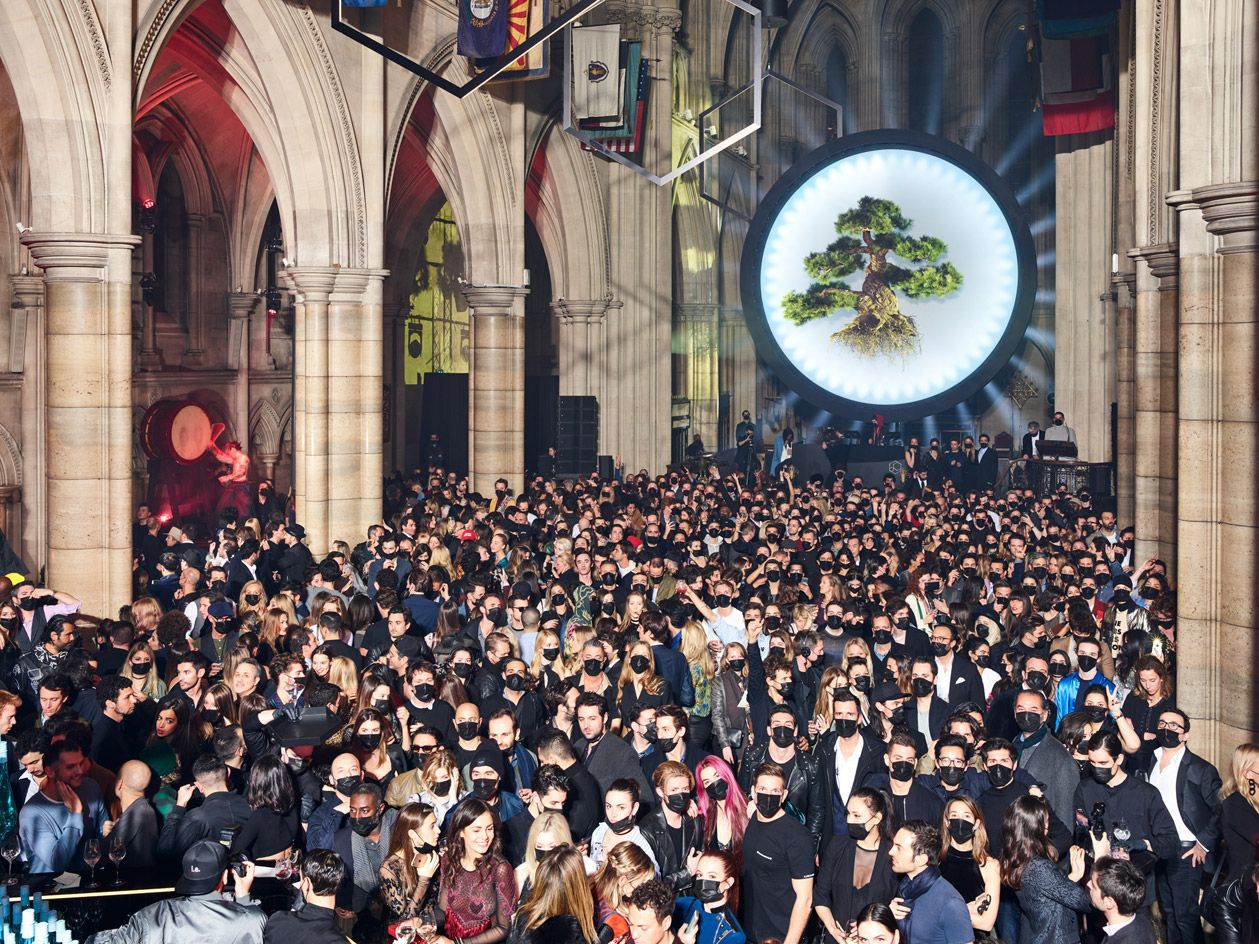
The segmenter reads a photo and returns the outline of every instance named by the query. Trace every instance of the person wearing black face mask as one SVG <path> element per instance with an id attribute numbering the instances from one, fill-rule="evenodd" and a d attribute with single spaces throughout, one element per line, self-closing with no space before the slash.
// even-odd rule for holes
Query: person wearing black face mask
<path id="1" fill-rule="evenodd" d="M 1101 685 L 1108 694 L 1114 691 L 1114 683 L 1100 672 L 1101 643 L 1094 637 L 1076 637 L 1074 641 L 1077 669 L 1057 682 L 1055 695 L 1059 716 L 1064 717 L 1075 710 L 1081 694 L 1092 685 Z"/>
<path id="2" fill-rule="evenodd" d="M 693 745 L 687 737 L 689 720 L 687 713 L 676 705 L 667 705 L 658 708 L 654 724 L 648 727 L 648 737 L 652 739 L 654 750 L 642 757 L 640 762 L 647 777 L 653 777 L 657 768 L 663 763 L 670 760 L 680 763 L 693 771 L 707 752 Z"/>
<path id="3" fill-rule="evenodd" d="M 349 801 L 349 817 L 347 826 L 338 831 L 333 838 L 331 848 L 341 857 L 347 872 L 337 894 L 337 907 L 361 913 L 379 894 L 379 870 L 388 853 L 392 832 L 398 816 L 398 811 L 385 806 L 380 786 L 368 780 L 355 787 Z M 367 865 L 369 871 L 365 873 L 362 865 Z"/>
<path id="4" fill-rule="evenodd" d="M 1182 849 L 1179 831 L 1157 787 L 1128 774 L 1123 767 L 1129 762 L 1114 732 L 1100 731 L 1086 743 L 1091 775 L 1081 779 L 1073 800 L 1077 817 L 1082 814 L 1091 822 L 1097 812 L 1111 851 L 1127 851 L 1127 857 L 1146 874 L 1146 907 L 1154 900 L 1154 871 L 1192 849 Z"/>
<path id="5" fill-rule="evenodd" d="M 877 790 L 863 788 L 855 791 L 846 805 L 847 834 L 831 843 L 821 860 L 813 897 L 814 910 L 831 942 L 848 941 L 849 925 L 868 904 L 892 900 L 899 881 L 891 869 L 889 853 L 890 849 L 889 808 L 885 795 Z"/>
<path id="6" fill-rule="evenodd" d="M 994 906 L 1001 894 L 1001 873 L 999 860 L 987 854 L 987 838 L 982 813 L 971 798 L 961 796 L 951 799 L 945 806 L 942 833 L 948 842 L 940 863 L 941 875 L 958 891 L 967 905 L 978 940 L 992 930 L 996 923 L 998 908 Z"/>
<path id="7" fill-rule="evenodd" d="M 488 805 L 497 815 L 501 825 L 500 834 L 502 841 L 504 857 L 515 866 L 522 862 L 527 846 L 528 832 L 533 819 L 519 795 L 506 789 L 503 784 L 506 770 L 501 750 L 495 742 L 485 740 L 476 751 L 468 767 L 472 796 Z"/>
<path id="8" fill-rule="evenodd" d="M 651 776 L 659 808 L 642 822 L 641 828 L 656 861 L 661 879 L 678 891 L 689 889 L 693 883 L 693 876 L 703 844 L 703 826 L 699 819 L 690 815 L 695 787 L 694 777 L 687 767 L 675 761 L 666 761 L 658 766 Z"/>
<path id="9" fill-rule="evenodd" d="M 819 739 L 813 753 L 824 821 L 820 827 L 819 850 L 822 855 L 831 841 L 846 834 L 847 822 L 844 810 L 854 791 L 864 786 L 885 769 L 883 758 L 883 742 L 860 728 L 860 705 L 854 693 L 840 689 L 832 697 L 832 728 Z"/>
<path id="10" fill-rule="evenodd" d="M 1020 692 L 1030 690 L 1037 691 L 1046 696 L 1051 687 L 1048 659 L 1040 655 L 1030 655 L 1015 664 L 1014 677 L 1023 679 L 1021 685 L 1007 689 L 994 697 L 985 718 L 987 731 L 994 736 L 1009 740 L 1018 736 L 1019 730 L 1014 717 L 1015 702 Z M 1052 731 L 1057 725 L 1057 709 L 1053 701 L 1047 701 L 1047 709 L 1049 714 L 1047 723 Z"/>
<path id="11" fill-rule="evenodd" d="M 937 674 L 936 663 L 933 658 L 915 658 L 911 664 L 911 691 L 915 700 L 906 707 L 908 726 L 919 733 L 929 742 L 938 737 L 949 714 L 949 705 L 937 694 Z"/>
<path id="12" fill-rule="evenodd" d="M 866 781 L 870 787 L 883 791 L 890 796 L 892 803 L 890 811 L 891 829 L 895 829 L 905 822 L 912 820 L 938 821 L 943 808 L 942 800 L 917 775 L 918 751 L 916 739 L 907 731 L 897 731 L 888 740 L 884 757 L 885 771 L 871 777 Z"/>
<path id="13" fill-rule="evenodd" d="M 732 853 L 709 850 L 699 857 L 691 894 L 695 897 L 682 897 L 677 900 L 677 911 L 680 917 L 678 927 L 686 927 L 694 918 L 698 918 L 696 944 L 715 944 L 744 938 L 742 927 L 730 902 L 738 899 L 736 858 Z"/>
<path id="14" fill-rule="evenodd" d="M 1191 724 L 1187 715 L 1175 707 L 1161 711 L 1157 721 L 1158 748 L 1153 751 L 1147 780 L 1160 794 L 1177 830 L 1180 842 L 1180 855 L 1160 862 L 1156 875 L 1159 899 L 1168 921 L 1168 944 L 1193 944 L 1199 937 L 1199 892 L 1208 856 L 1218 849 L 1222 835 L 1221 777 L 1215 767 L 1189 749 L 1187 739 Z"/>
<path id="15" fill-rule="evenodd" d="M 1063 822 L 1072 822 L 1073 800 L 1076 787 L 1079 782 L 1079 768 L 1068 750 L 1054 735 L 1047 725 L 1049 702 L 1040 691 L 1030 690 L 1018 693 L 1015 703 L 1015 721 L 1020 733 L 1014 742 L 1019 752 L 1019 763 L 1024 772 L 1039 784 L 1052 811 Z"/>
<path id="16" fill-rule="evenodd" d="M 545 710 L 537 690 L 527 691 L 529 680 L 527 666 L 520 658 L 509 657 L 503 661 L 503 692 L 487 699 L 481 705 L 482 716 L 487 719 L 503 711 L 509 712 L 516 720 L 520 731 L 538 731 L 545 722 Z"/>
<path id="17" fill-rule="evenodd" d="M 792 816 L 787 815 L 783 803 L 787 791 L 783 769 L 774 763 L 763 763 L 750 779 L 756 812 L 749 822 L 744 837 L 742 887 L 744 894 L 743 914 L 749 940 L 762 941 L 773 937 L 787 944 L 800 944 L 812 905 L 815 867 L 814 847 L 808 831 Z"/>
<path id="18" fill-rule="evenodd" d="M 436 681 L 436 669 L 432 664 L 422 662 L 410 666 L 406 683 L 403 688 L 412 727 L 427 726 L 436 729 L 444 743 L 451 743 L 455 740 L 454 723 L 455 712 L 450 703 L 438 697 Z"/>
<path id="19" fill-rule="evenodd" d="M 1147 610 L 1137 605 L 1132 596 L 1132 581 L 1127 575 L 1121 575 L 1113 579 L 1110 603 L 1102 619 L 1101 635 L 1103 643 L 1109 645 L 1112 654 L 1117 660 L 1122 651 L 1124 637 L 1129 631 L 1136 630 L 1148 633 L 1152 628 Z"/>
<path id="20" fill-rule="evenodd" d="M 764 736 L 753 743 L 746 751 L 739 772 L 739 786 L 746 794 L 751 792 L 753 771 L 763 762 L 772 762 L 783 770 L 786 779 L 784 801 L 789 804 L 798 818 L 803 816 L 806 825 L 814 836 L 819 838 L 825 830 L 825 812 L 823 787 L 824 775 L 815 760 L 815 755 L 800 752 L 797 747 L 799 728 L 794 714 L 787 706 L 775 706 L 769 711 Z"/>

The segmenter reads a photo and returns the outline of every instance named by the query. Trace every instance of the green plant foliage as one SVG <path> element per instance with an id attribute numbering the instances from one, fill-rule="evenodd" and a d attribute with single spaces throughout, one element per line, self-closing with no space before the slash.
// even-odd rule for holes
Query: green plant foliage
<path id="1" fill-rule="evenodd" d="M 805 292 L 787 292 L 782 301 L 784 317 L 798 326 L 848 309 L 857 313 L 849 322 L 831 335 L 831 340 L 866 356 L 899 356 L 916 350 L 921 337 L 914 319 L 900 310 L 897 292 L 915 300 L 946 297 L 963 285 L 963 274 L 950 262 L 939 261 L 947 252 L 947 245 L 935 236 L 910 236 L 912 221 L 890 200 L 865 195 L 855 207 L 838 215 L 835 226 L 838 238 L 824 250 L 806 255 L 803 266 L 813 282 Z M 859 289 L 847 284 L 844 279 L 862 270 L 865 276 Z M 919 268 L 906 268 L 888 261 L 889 253 L 907 263 L 921 263 Z"/>

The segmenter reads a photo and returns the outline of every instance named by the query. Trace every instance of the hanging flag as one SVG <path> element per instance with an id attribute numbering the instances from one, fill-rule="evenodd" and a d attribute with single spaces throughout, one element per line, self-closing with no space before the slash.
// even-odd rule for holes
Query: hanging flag
<path id="1" fill-rule="evenodd" d="M 1112 70 L 1108 39 L 1104 37 L 1089 37 L 1080 39 L 1058 40 L 1043 38 L 1040 45 L 1041 55 L 1041 98 L 1045 104 L 1060 104 L 1092 100 L 1099 92 L 1108 91 L 1112 86 Z"/>
<path id="2" fill-rule="evenodd" d="M 596 139 L 619 137 L 631 133 L 639 82 L 640 67 L 642 63 L 641 41 L 621 42 L 620 86 L 623 98 L 621 109 L 615 118 L 582 120 L 578 125 L 583 129 L 589 129 L 596 132 L 589 136 Z"/>
<path id="3" fill-rule="evenodd" d="M 617 117 L 622 102 L 621 89 L 617 84 L 620 47 L 620 24 L 575 28 L 571 30 L 573 66 L 573 115 L 574 119 Z"/>
<path id="4" fill-rule="evenodd" d="M 1085 101 L 1056 104 L 1044 104 L 1043 109 L 1043 128 L 1045 136 L 1053 136 L 1088 133 L 1114 127 L 1116 118 L 1113 93 L 1109 91 L 1099 94 Z"/>
<path id="5" fill-rule="evenodd" d="M 508 28 L 507 0 L 459 0 L 460 15 L 457 34 L 457 53 L 472 58 L 493 58 L 502 54 L 506 48 Z"/>
<path id="6" fill-rule="evenodd" d="M 511 52 L 550 24 L 550 3 L 546 0 L 508 0 L 508 32 L 505 52 Z M 525 55 L 518 58 L 496 77 L 495 81 L 532 79 L 546 77 L 550 70 L 549 41 L 536 46 Z M 478 70 L 488 69 L 495 60 L 483 59 L 475 62 L 474 67 Z"/>
<path id="7" fill-rule="evenodd" d="M 1119 4 L 1118 0 L 1037 0 L 1036 11 L 1044 38 L 1065 39 L 1108 34 L 1116 21 Z"/>

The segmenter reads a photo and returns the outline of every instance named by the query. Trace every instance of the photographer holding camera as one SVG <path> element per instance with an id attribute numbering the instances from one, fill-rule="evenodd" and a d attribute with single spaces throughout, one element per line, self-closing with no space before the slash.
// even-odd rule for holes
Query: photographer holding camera
<path id="1" fill-rule="evenodd" d="M 246 861 L 232 865 L 230 870 L 227 850 L 221 843 L 211 840 L 200 840 L 193 844 L 182 857 L 182 876 L 175 884 L 176 897 L 157 902 L 137 911 L 124 926 L 115 930 L 99 932 L 87 940 L 89 944 L 182 944 L 194 939 L 200 944 L 262 944 L 266 916 L 250 896 L 254 875 L 254 865 Z M 234 882 L 235 895 L 231 898 L 223 896 L 230 874 Z"/>

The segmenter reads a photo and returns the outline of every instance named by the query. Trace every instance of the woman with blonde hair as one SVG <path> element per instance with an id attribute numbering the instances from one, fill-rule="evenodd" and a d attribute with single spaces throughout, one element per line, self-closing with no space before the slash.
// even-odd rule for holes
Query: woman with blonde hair
<path id="1" fill-rule="evenodd" d="M 270 660 L 279 652 L 279 641 L 285 634 L 291 625 L 295 625 L 297 621 L 277 603 L 285 599 L 281 593 L 276 599 L 276 603 L 269 606 L 263 616 L 259 630 L 260 650 L 259 656 L 261 664 L 270 664 Z"/>
<path id="2" fill-rule="evenodd" d="M 1000 863 L 988 853 L 988 837 L 983 816 L 977 804 L 968 795 L 951 798 L 944 806 L 940 827 L 941 847 L 939 868 L 942 877 L 950 882 L 966 902 L 974 930 L 986 936 L 995 926 L 1000 899 L 1001 881 Z"/>
<path id="3" fill-rule="evenodd" d="M 133 688 L 142 699 L 151 700 L 160 700 L 167 694 L 167 687 L 158 674 L 153 654 L 147 643 L 139 642 L 130 647 L 125 661 L 118 674 L 131 680 Z"/>
<path id="4" fill-rule="evenodd" d="M 1240 879 L 1244 872 L 1255 863 L 1259 840 L 1259 743 L 1242 743 L 1233 752 L 1228 777 L 1221 791 L 1222 805 L 1223 836 L 1227 855 L 1226 871 L 1223 881 L 1229 883 Z"/>
<path id="5" fill-rule="evenodd" d="M 646 607 L 646 597 L 640 592 L 635 591 L 630 593 L 625 597 L 624 612 L 619 628 L 622 632 L 633 631 L 638 634 L 642 615 Z"/>
<path id="6" fill-rule="evenodd" d="M 162 616 L 162 608 L 160 604 L 155 598 L 148 596 L 137 598 L 131 605 L 131 621 L 135 629 L 137 638 L 156 632 L 156 628 Z"/>
<path id="7" fill-rule="evenodd" d="M 566 844 L 557 847 L 537 865 L 537 876 L 528 896 L 518 908 L 508 938 L 508 944 L 541 944 L 561 939 L 567 944 L 593 944 L 597 939 L 595 930 L 593 902 L 587 883 L 582 854 L 573 846 Z"/>
<path id="8" fill-rule="evenodd" d="M 573 844 L 571 832 L 568 822 L 562 813 L 546 810 L 541 813 L 534 819 L 527 837 L 523 861 L 516 868 L 516 880 L 522 898 L 527 896 L 534 879 L 539 859 L 559 847 Z"/>
<path id="9" fill-rule="evenodd" d="M 443 747 L 436 750 L 427 756 L 420 769 L 419 782 L 420 786 L 419 797 L 421 801 L 433 807 L 439 822 L 444 822 L 448 813 L 456 805 L 466 792 L 456 756 L 451 750 Z"/>
<path id="10" fill-rule="evenodd" d="M 266 616 L 267 610 L 267 597 L 263 584 L 257 580 L 250 580 L 243 585 L 237 601 L 237 617 L 241 618 L 247 613 L 256 613 L 260 619 Z"/>
<path id="11" fill-rule="evenodd" d="M 561 642 L 559 633 L 553 628 L 542 628 L 537 634 L 532 662 L 529 667 L 529 674 L 539 681 L 540 688 L 545 689 L 558 680 L 568 677 L 568 671 L 561 657 Z"/>
<path id="12" fill-rule="evenodd" d="M 595 632 L 592 626 L 586 623 L 574 622 L 569 624 L 566 631 L 563 657 L 569 676 L 580 674 L 582 666 L 582 651 L 586 644 L 595 638 Z"/>
<path id="13" fill-rule="evenodd" d="M 668 681 L 656 674 L 654 655 L 650 643 L 640 639 L 630 647 L 618 680 L 616 701 L 621 719 L 637 718 L 640 707 L 647 705 L 658 707 L 673 703 L 674 694 Z"/>
<path id="14" fill-rule="evenodd" d="M 707 636 L 701 624 L 689 619 L 681 631 L 680 649 L 688 663 L 694 694 L 694 704 L 687 710 L 689 718 L 688 736 L 693 743 L 707 749 L 713 729 L 712 714 L 712 699 L 713 681 L 716 671 L 713 655 L 708 648 Z"/>
<path id="15" fill-rule="evenodd" d="M 628 931 L 626 900 L 638 886 L 654 877 L 655 869 L 650 858 L 638 845 L 630 841 L 622 841 L 609 848 L 605 848 L 606 857 L 598 872 L 590 879 L 590 887 L 595 903 L 596 922 L 599 930 L 606 926 L 612 933 L 613 938 L 619 937 Z"/>
<path id="16" fill-rule="evenodd" d="M 725 647 L 720 670 L 712 688 L 711 719 L 713 723 L 714 747 L 731 767 L 736 767 L 746 745 L 749 721 L 749 716 L 745 698 L 747 685 L 747 660 L 746 649 L 741 643 L 733 642 Z"/>
<path id="17" fill-rule="evenodd" d="M 849 678 L 846 671 L 840 664 L 827 666 L 821 677 L 812 717 L 809 723 L 809 733 L 811 739 L 817 737 L 829 730 L 833 718 L 833 697 L 838 690 L 849 688 Z"/>
<path id="18" fill-rule="evenodd" d="M 359 682 L 357 670 L 353 662 L 349 657 L 339 655 L 331 657 L 327 681 L 340 689 L 348 699 L 354 697 L 359 687 Z"/>

